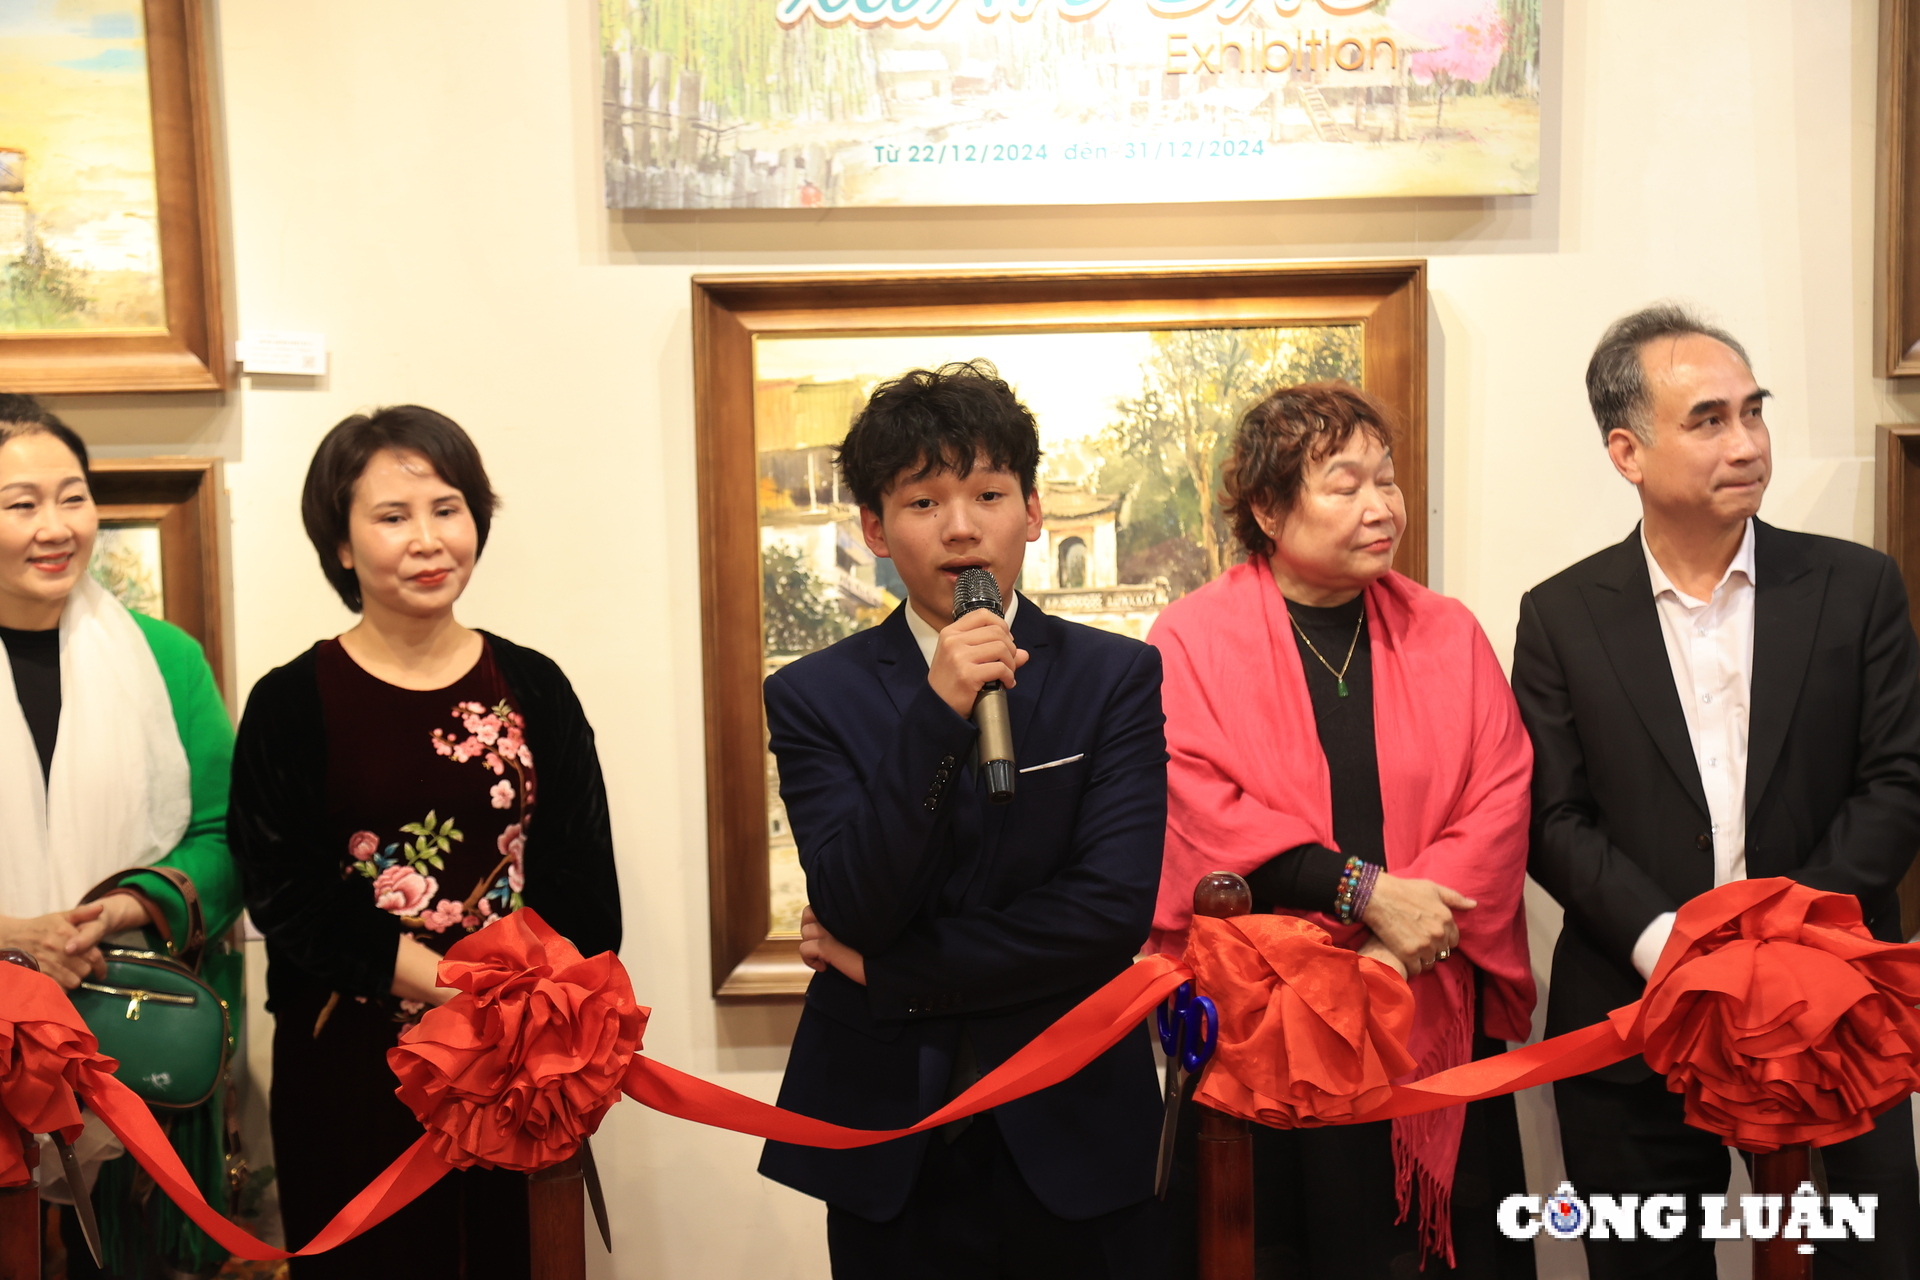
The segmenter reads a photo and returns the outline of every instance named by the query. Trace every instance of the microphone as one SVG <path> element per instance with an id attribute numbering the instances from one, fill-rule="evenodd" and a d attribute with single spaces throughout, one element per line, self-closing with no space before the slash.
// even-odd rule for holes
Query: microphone
<path id="1" fill-rule="evenodd" d="M 1012 800 L 1015 788 L 1014 752 L 1005 690 L 997 680 L 984 685 L 978 696 L 971 717 L 979 730 L 978 757 L 987 785 L 989 797 L 995 804 L 1006 804 Z M 997 617 L 1005 617 L 998 583 L 988 571 L 974 566 L 961 571 L 955 584 L 953 616 L 956 621 L 976 609 L 989 609 Z"/>

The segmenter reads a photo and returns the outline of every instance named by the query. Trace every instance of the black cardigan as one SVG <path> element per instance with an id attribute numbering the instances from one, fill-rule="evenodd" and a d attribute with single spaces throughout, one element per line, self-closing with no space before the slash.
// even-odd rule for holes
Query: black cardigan
<path id="1" fill-rule="evenodd" d="M 401 922 L 373 907 L 370 880 L 341 876 L 341 852 L 325 839 L 327 748 L 317 672 L 317 645 L 261 678 L 252 690 L 237 734 L 228 815 L 229 845 L 242 876 L 246 905 L 255 924 L 267 937 L 269 1004 L 299 988 L 336 991 L 349 996 L 383 997 L 390 993 Z M 621 917 L 607 799 L 591 727 L 569 682 L 551 658 L 484 632 L 497 666 L 524 710 L 527 741 L 539 759 L 539 819 L 527 829 L 525 902 L 588 957 L 620 946 Z"/>

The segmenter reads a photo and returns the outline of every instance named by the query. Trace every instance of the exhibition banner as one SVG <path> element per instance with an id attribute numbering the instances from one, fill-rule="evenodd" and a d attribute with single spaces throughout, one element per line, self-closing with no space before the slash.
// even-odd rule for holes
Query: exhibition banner
<path id="1" fill-rule="evenodd" d="M 603 133 L 607 206 L 644 209 L 1097 204 L 1536 193 L 1539 184 L 1540 0 L 601 0 Z"/>

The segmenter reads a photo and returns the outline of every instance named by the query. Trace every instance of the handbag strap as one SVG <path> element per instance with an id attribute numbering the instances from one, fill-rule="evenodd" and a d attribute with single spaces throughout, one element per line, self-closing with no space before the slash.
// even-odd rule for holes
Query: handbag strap
<path id="1" fill-rule="evenodd" d="M 130 877 L 141 874 L 157 875 L 168 882 L 181 896 L 185 906 L 188 925 L 188 935 L 184 943 L 174 938 L 164 910 L 150 912 L 157 932 L 161 935 L 170 955 L 196 975 L 207 941 L 204 913 L 200 898 L 192 879 L 177 869 L 158 865 L 124 870 L 108 877 L 92 888 L 81 900 L 84 905 L 117 890 L 130 893 L 150 903 L 150 898 L 135 887 L 122 884 Z"/>

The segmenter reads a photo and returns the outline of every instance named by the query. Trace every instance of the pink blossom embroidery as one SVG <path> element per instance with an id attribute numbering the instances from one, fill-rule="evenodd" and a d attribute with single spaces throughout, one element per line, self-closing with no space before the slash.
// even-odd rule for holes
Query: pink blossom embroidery
<path id="1" fill-rule="evenodd" d="M 397 915 L 418 916 L 439 890 L 435 877 L 424 875 L 408 866 L 394 865 L 379 874 L 374 883 L 375 904 L 377 908 Z"/>
<path id="2" fill-rule="evenodd" d="M 497 844 L 502 857 L 511 859 L 508 871 L 508 886 L 513 893 L 521 893 L 524 889 L 524 855 L 525 839 L 522 824 L 516 823 L 506 828 L 498 839 Z"/>
<path id="3" fill-rule="evenodd" d="M 422 922 L 429 930 L 438 933 L 461 924 L 464 916 L 464 907 L 462 903 L 449 899 L 442 899 L 435 908 L 422 914 Z"/>
<path id="4" fill-rule="evenodd" d="M 379 839 L 374 833 L 367 831 L 360 831 L 351 836 L 349 842 L 349 853 L 354 860 L 364 862 L 373 857 L 379 848 Z"/>
<path id="5" fill-rule="evenodd" d="M 491 806 L 498 811 L 517 811 L 517 820 L 499 837 L 500 861 L 478 884 L 465 903 L 442 902 L 438 908 L 419 917 L 423 926 L 438 932 L 458 925 L 470 931 L 521 907 L 524 884 L 524 832 L 531 817 L 535 785 L 533 754 L 525 739 L 525 718 L 504 699 L 491 708 L 472 700 L 455 703 L 449 713 L 465 733 L 435 729 L 430 732 L 435 754 L 462 764 L 476 760 L 499 780 L 488 789 Z M 421 859 L 408 854 L 410 866 L 434 855 L 423 849 Z M 428 831 L 445 851 L 443 833 Z M 362 873 L 372 876 L 377 868 L 369 864 Z M 457 922 L 451 913 L 456 906 L 461 913 Z M 456 832 L 447 838 L 457 840 L 463 838 Z"/>

